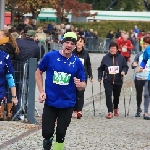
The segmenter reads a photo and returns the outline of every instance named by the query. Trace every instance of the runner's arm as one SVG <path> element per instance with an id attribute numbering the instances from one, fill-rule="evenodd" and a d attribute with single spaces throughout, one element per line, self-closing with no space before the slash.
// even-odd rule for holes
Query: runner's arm
<path id="1" fill-rule="evenodd" d="M 38 67 L 35 73 L 35 79 L 40 93 L 44 92 L 43 85 L 43 75 L 42 77 L 43 72 L 39 70 L 39 69 Z"/>

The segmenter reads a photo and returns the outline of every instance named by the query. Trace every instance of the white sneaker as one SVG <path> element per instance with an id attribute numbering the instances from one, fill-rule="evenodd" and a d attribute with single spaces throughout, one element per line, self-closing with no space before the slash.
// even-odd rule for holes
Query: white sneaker
<path id="1" fill-rule="evenodd" d="M 23 120 L 25 119 L 24 116 L 24 115 L 20 115 L 19 117 L 22 121 Z"/>

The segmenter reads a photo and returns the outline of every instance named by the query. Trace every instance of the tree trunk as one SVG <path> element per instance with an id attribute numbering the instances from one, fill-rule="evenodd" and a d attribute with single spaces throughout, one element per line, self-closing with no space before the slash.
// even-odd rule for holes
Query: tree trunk
<path id="1" fill-rule="evenodd" d="M 61 17 L 59 16 L 57 16 L 57 23 L 60 24 L 61 24 Z"/>

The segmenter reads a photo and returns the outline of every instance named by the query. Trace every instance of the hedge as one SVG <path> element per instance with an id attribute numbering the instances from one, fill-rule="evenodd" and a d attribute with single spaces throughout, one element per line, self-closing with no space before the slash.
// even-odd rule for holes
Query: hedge
<path id="1" fill-rule="evenodd" d="M 81 27 L 85 29 L 83 30 L 86 30 L 93 29 L 93 30 L 98 32 L 99 37 L 106 37 L 107 33 L 111 30 L 113 30 L 115 35 L 116 32 L 118 28 L 119 29 L 123 30 L 127 32 L 131 32 L 129 31 L 135 28 L 134 27 L 136 24 L 140 30 L 145 30 L 146 32 L 150 31 L 150 22 L 142 22 L 138 21 L 140 22 L 134 21 L 135 22 L 127 21 L 102 21 L 100 22 L 95 22 L 79 23 L 70 23 L 73 25 L 80 28 Z"/>
<path id="2" fill-rule="evenodd" d="M 134 26 L 137 25 L 140 30 L 145 30 L 146 32 L 150 31 L 150 22 L 138 21 L 101 21 L 99 22 L 93 22 L 79 23 L 75 23 L 73 22 L 69 24 L 74 25 L 74 27 L 83 28 L 85 30 L 93 29 L 93 30 L 98 32 L 99 37 L 106 37 L 107 33 L 111 30 L 113 30 L 115 35 L 116 32 L 118 28 L 119 29 L 123 30 L 127 32 L 130 32 L 131 29 L 134 29 Z M 38 26 L 47 26 L 48 22 L 44 23 L 39 23 Z"/>

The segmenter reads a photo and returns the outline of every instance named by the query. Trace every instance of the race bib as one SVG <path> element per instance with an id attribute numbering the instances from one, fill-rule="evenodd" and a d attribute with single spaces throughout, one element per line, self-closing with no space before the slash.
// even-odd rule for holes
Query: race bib
<path id="1" fill-rule="evenodd" d="M 115 74 L 119 73 L 119 66 L 109 66 L 108 68 L 109 74 Z"/>
<path id="2" fill-rule="evenodd" d="M 123 47 L 122 48 L 122 52 L 127 52 L 127 48 Z"/>
<path id="3" fill-rule="evenodd" d="M 61 85 L 68 85 L 70 80 L 71 74 L 66 74 L 68 73 L 54 71 L 53 79 L 53 83 Z"/>
<path id="4" fill-rule="evenodd" d="M 84 60 L 85 59 L 79 58 L 81 61 L 84 66 Z"/>

